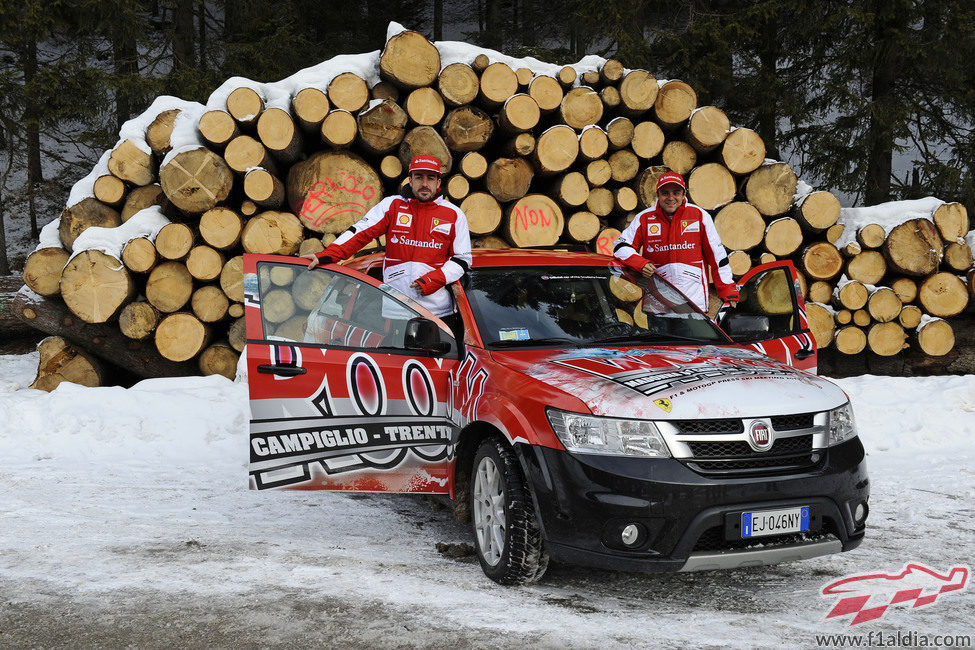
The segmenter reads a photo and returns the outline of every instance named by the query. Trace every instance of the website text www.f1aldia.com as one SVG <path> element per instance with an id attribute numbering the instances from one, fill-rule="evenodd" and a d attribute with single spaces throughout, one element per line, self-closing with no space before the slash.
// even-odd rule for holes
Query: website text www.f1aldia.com
<path id="1" fill-rule="evenodd" d="M 941 648 L 973 648 L 973 635 L 954 635 L 926 634 L 915 631 L 901 632 L 886 632 L 872 631 L 867 633 L 848 634 L 823 634 L 815 636 L 816 647 L 825 648 L 916 648 L 920 647 Z"/>

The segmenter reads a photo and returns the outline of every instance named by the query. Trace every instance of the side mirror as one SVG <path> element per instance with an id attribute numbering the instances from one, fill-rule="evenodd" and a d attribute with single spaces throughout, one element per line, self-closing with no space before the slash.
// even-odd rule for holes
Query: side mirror
<path id="1" fill-rule="evenodd" d="M 416 349 L 443 355 L 451 350 L 451 343 L 442 339 L 440 328 L 432 321 L 418 316 L 408 321 L 405 332 L 404 347 L 408 349 Z"/>
<path id="2" fill-rule="evenodd" d="M 763 336 L 768 334 L 770 330 L 769 317 L 762 315 L 757 315 L 733 313 L 728 313 L 721 322 L 721 326 L 727 334 L 733 338 L 747 338 Z"/>

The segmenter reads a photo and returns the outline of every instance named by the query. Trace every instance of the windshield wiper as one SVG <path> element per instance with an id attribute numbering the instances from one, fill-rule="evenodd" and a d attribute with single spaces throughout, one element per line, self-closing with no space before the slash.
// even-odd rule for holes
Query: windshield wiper
<path id="1" fill-rule="evenodd" d="M 623 343 L 633 341 L 653 341 L 657 342 L 672 341 L 686 341 L 698 344 L 706 344 L 710 341 L 694 337 L 683 336 L 672 334 L 645 332 L 603 338 L 589 342 L 587 345 L 593 346 L 611 343 Z"/>
<path id="2" fill-rule="evenodd" d="M 562 337 L 550 337 L 546 338 L 539 338 L 515 340 L 505 340 L 493 341 L 488 345 L 499 347 L 521 347 L 535 345 L 543 345 L 566 344 L 575 347 L 580 347 L 580 342 L 576 340 Z"/>

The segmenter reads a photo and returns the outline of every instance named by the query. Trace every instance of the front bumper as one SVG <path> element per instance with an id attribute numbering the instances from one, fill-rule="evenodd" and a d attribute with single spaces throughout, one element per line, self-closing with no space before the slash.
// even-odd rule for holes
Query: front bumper
<path id="1" fill-rule="evenodd" d="M 862 443 L 857 438 L 824 451 L 822 461 L 808 471 L 742 478 L 704 476 L 676 459 L 645 459 L 575 454 L 540 446 L 515 445 L 531 486 L 549 554 L 556 561 L 619 570 L 665 572 L 753 566 L 808 558 L 853 549 L 863 540 L 865 522 L 854 523 L 853 514 L 857 504 L 868 502 L 869 488 Z M 733 524 L 742 512 L 782 508 L 793 506 L 811 506 L 810 533 L 739 539 Z M 638 524 L 645 535 L 631 548 L 621 542 L 620 532 L 630 523 Z"/>

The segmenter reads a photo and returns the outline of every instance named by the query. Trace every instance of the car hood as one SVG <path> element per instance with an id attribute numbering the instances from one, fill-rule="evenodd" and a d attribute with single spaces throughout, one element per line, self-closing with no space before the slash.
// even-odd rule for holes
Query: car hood
<path id="1" fill-rule="evenodd" d="M 532 350 L 493 352 L 495 360 L 511 369 L 546 383 L 582 400 L 595 415 L 660 420 L 707 418 L 743 418 L 815 412 L 835 408 L 848 401 L 845 393 L 836 385 L 815 375 L 804 372 L 750 350 L 707 346 L 672 348 L 590 348 L 574 350 Z"/>

